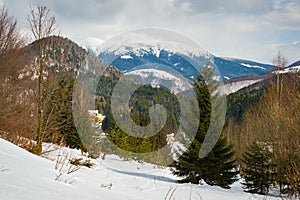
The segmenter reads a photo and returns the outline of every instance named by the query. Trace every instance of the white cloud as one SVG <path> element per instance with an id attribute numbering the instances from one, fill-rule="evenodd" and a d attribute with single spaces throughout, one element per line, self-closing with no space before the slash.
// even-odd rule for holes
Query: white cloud
<path id="1" fill-rule="evenodd" d="M 217 0 L 150 0 L 91 0 L 83 3 L 81 0 L 62 0 L 58 1 L 54 0 L 43 1 L 31 0 L 6 0 L 7 7 L 18 19 L 19 23 L 22 28 L 26 28 L 26 12 L 28 12 L 29 5 L 34 5 L 38 2 L 45 2 L 52 10 L 56 16 L 59 23 L 62 34 L 76 41 L 79 41 L 89 37 L 97 37 L 103 39 L 107 39 L 122 32 L 128 31 L 133 29 L 147 27 L 161 27 L 177 31 L 193 39 L 206 50 L 217 55 L 229 57 L 237 57 L 250 59 L 272 63 L 273 56 L 276 55 L 275 48 L 272 44 L 279 43 L 293 43 L 292 39 L 288 39 L 293 31 L 294 38 L 300 31 L 300 2 L 297 0 L 253 0 L 249 1 L 239 0 L 225 0 L 221 1 Z M 295 55 L 299 56 L 300 46 L 295 44 L 293 48 L 282 46 L 282 52 L 287 51 L 286 56 L 291 59 L 295 59 Z"/>
<path id="2" fill-rule="evenodd" d="M 299 46 L 300 45 L 300 41 L 295 41 L 291 44 L 294 46 Z"/>

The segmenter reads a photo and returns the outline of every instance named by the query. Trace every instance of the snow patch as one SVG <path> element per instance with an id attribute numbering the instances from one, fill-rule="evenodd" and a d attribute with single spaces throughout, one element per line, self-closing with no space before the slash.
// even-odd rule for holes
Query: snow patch
<path id="1" fill-rule="evenodd" d="M 25 75 L 21 73 L 20 75 L 19 73 L 18 79 L 21 80 L 22 80 Z"/>
<path id="2" fill-rule="evenodd" d="M 158 48 L 153 48 L 153 51 L 157 58 L 159 58 L 161 50 Z"/>
<path id="3" fill-rule="evenodd" d="M 220 81 L 221 77 L 219 76 L 213 76 L 213 80 L 218 81 Z"/>
<path id="4" fill-rule="evenodd" d="M 123 55 L 119 58 L 124 59 L 133 59 L 133 57 L 129 55 Z"/>
<path id="5" fill-rule="evenodd" d="M 292 66 L 294 67 L 289 67 L 284 69 L 278 70 L 280 71 L 277 70 L 273 71 L 273 74 L 279 74 L 277 73 L 281 74 L 290 73 L 295 73 L 300 72 L 300 66 Z"/>
<path id="6" fill-rule="evenodd" d="M 291 71 L 297 72 L 300 71 L 300 66 L 292 66 L 294 67 L 289 67 L 288 70 Z"/>
<path id="7" fill-rule="evenodd" d="M 245 66 L 243 67 L 252 68 L 256 68 L 266 70 L 266 68 L 260 66 L 247 64 L 245 63 L 241 63 L 241 65 Z"/>
<path id="8" fill-rule="evenodd" d="M 138 69 L 140 70 L 136 70 L 125 73 L 127 75 L 135 75 L 139 76 L 144 79 L 150 78 L 154 79 L 150 82 L 152 83 L 151 86 L 154 87 L 158 87 L 160 84 L 162 80 L 168 80 L 172 81 L 172 85 L 171 91 L 175 93 L 176 94 L 181 91 L 184 91 L 191 88 L 192 86 L 183 79 L 181 79 L 172 74 L 162 70 L 154 69 Z"/>

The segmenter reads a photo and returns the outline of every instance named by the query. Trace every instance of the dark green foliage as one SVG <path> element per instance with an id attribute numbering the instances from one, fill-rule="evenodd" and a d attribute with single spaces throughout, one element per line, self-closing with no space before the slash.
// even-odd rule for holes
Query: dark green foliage
<path id="1" fill-rule="evenodd" d="M 225 138 L 219 138 L 216 144 L 210 153 L 206 157 L 202 158 L 199 157 L 199 152 L 209 127 L 211 115 L 211 103 L 210 94 L 207 86 L 204 80 L 201 76 L 198 76 L 195 81 L 194 85 L 199 105 L 200 113 L 199 125 L 197 134 L 191 145 L 188 148 L 178 159 L 175 163 L 175 168 L 173 172 L 176 176 L 185 177 L 178 182 L 190 182 L 194 184 L 198 184 L 203 181 L 210 185 L 217 185 L 224 188 L 230 188 L 230 184 L 236 181 L 236 176 L 238 172 L 234 171 L 235 166 L 235 160 L 232 159 L 234 153 L 232 150 L 232 146 L 228 146 Z"/>
<path id="2" fill-rule="evenodd" d="M 159 88 L 153 88 L 150 86 L 143 86 L 136 90 L 132 96 L 128 105 L 132 107 L 131 116 L 135 123 L 142 126 L 146 126 L 150 123 L 149 112 L 150 107 L 156 104 L 162 105 L 168 111 L 167 115 L 167 119 L 166 126 L 169 126 L 173 132 L 177 132 L 179 122 L 180 112 L 180 108 L 179 103 L 175 95 L 170 93 L 169 90 L 163 87 Z"/>
<path id="3" fill-rule="evenodd" d="M 56 98 L 60 100 L 59 101 L 60 103 L 56 105 L 61 112 L 60 113 L 57 117 L 56 121 L 60 124 L 61 124 L 58 131 L 60 132 L 63 138 L 64 143 L 69 147 L 73 148 L 80 149 L 83 151 L 86 151 L 85 147 L 84 147 L 76 129 L 73 118 L 72 109 L 72 97 L 73 87 L 75 79 L 75 77 L 69 76 L 63 76 L 63 78 L 59 81 L 57 90 L 56 91 Z"/>
<path id="4" fill-rule="evenodd" d="M 96 95 L 104 96 L 107 100 L 108 99 L 111 97 L 113 89 L 118 81 L 118 79 L 116 78 L 108 77 L 104 76 L 100 76 L 98 80 L 97 90 L 96 91 Z"/>
<path id="5" fill-rule="evenodd" d="M 177 99 L 175 95 L 170 93 L 166 88 L 153 88 L 150 86 L 142 86 L 134 92 L 130 100 L 129 105 L 131 108 L 131 119 L 137 124 L 141 126 L 146 126 L 150 123 L 149 112 L 150 107 L 156 104 L 164 106 L 167 111 L 167 121 L 163 128 L 154 136 L 146 138 L 137 138 L 130 136 L 125 133 L 117 126 L 115 121 L 112 115 L 110 106 L 108 103 L 104 109 L 106 117 L 103 123 L 102 127 L 104 131 L 108 133 L 108 137 L 114 144 L 118 146 L 124 150 L 137 153 L 142 153 L 151 152 L 160 149 L 166 145 L 166 135 L 176 132 L 178 128 L 179 124 L 180 107 Z"/>
<path id="6" fill-rule="evenodd" d="M 241 123 L 243 119 L 243 115 L 244 115 L 246 109 L 251 105 L 255 104 L 259 102 L 261 98 L 263 93 L 263 89 L 256 89 L 258 90 L 254 90 L 243 92 L 238 92 L 230 94 L 227 98 L 227 108 L 226 119 L 232 117 L 236 122 Z"/>
<path id="7" fill-rule="evenodd" d="M 246 192 L 262 194 L 268 194 L 269 190 L 272 185 L 274 181 L 275 173 L 275 169 L 276 165 L 272 161 L 272 153 L 270 148 L 271 146 L 265 143 L 254 142 L 248 149 L 248 151 L 244 153 L 243 158 L 244 167 L 243 168 L 242 177 L 246 180 L 243 184 Z"/>
<path id="8" fill-rule="evenodd" d="M 141 153 L 146 153 L 154 151 L 156 147 L 155 144 L 155 138 L 154 136 L 147 138 L 139 138 L 131 136 L 124 132 L 118 127 L 116 126 L 111 132 L 108 136 L 108 139 L 120 148 L 128 152 Z"/>

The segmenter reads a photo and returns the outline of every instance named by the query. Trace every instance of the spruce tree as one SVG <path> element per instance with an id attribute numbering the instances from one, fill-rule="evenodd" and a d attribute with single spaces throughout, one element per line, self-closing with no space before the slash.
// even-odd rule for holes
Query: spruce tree
<path id="1" fill-rule="evenodd" d="M 274 175 L 275 165 L 272 161 L 272 153 L 269 147 L 266 143 L 261 142 L 261 143 L 255 142 L 248 147 L 248 151 L 244 153 L 242 160 L 245 166 L 244 165 L 242 176 L 245 180 L 243 184 L 246 192 L 262 194 L 268 194 L 270 187 L 272 184 Z"/>
<path id="2" fill-rule="evenodd" d="M 194 184 L 198 184 L 203 181 L 210 185 L 216 185 L 225 188 L 230 188 L 230 184 L 231 184 L 237 180 L 236 176 L 238 172 L 232 169 L 236 168 L 235 160 L 231 157 L 233 157 L 234 153 L 231 146 L 227 145 L 226 139 L 224 137 L 220 137 L 211 152 L 209 152 L 207 156 L 202 158 L 199 157 L 199 152 L 200 150 L 208 130 L 210 124 L 211 114 L 211 99 L 209 90 L 202 76 L 199 75 L 195 80 L 194 85 L 195 90 L 199 106 L 200 114 L 198 130 L 196 135 L 190 146 L 188 148 L 178 159 L 179 160 L 174 162 L 175 169 L 173 170 L 173 174 L 184 178 L 178 182 L 189 182 Z M 211 76 L 214 74 L 210 72 Z M 209 68 L 205 69 L 209 71 Z"/>

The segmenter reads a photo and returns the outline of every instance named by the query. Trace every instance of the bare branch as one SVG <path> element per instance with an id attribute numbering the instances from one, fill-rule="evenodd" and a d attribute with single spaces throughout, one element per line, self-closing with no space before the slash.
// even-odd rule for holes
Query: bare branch
<path id="1" fill-rule="evenodd" d="M 30 7 L 30 11 L 27 17 L 27 20 L 30 26 L 31 31 L 34 37 L 34 39 L 38 40 L 50 36 L 57 28 L 57 24 L 56 19 L 54 16 L 50 16 L 50 10 L 45 6 L 38 6 L 35 8 Z"/>
<path id="2" fill-rule="evenodd" d="M 7 8 L 3 6 L 0 11 L 0 56 L 8 53 L 19 48 L 23 45 L 23 42 L 19 32 L 17 28 L 17 21 L 11 16 L 9 16 Z"/>

